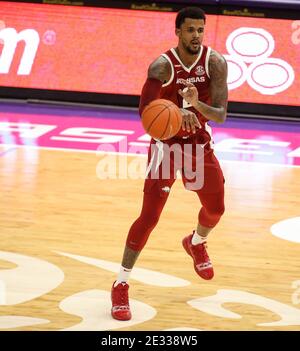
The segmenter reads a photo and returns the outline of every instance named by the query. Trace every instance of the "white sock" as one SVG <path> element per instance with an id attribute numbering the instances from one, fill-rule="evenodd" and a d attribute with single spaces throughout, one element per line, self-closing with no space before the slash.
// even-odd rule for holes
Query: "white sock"
<path id="1" fill-rule="evenodd" d="M 131 269 L 128 269 L 122 266 L 121 265 L 120 270 L 117 279 L 114 285 L 114 287 L 121 283 L 126 283 L 128 281 L 131 271 Z"/>
<path id="2" fill-rule="evenodd" d="M 192 245 L 196 245 L 200 244 L 204 242 L 206 242 L 207 238 L 207 236 L 203 237 L 205 236 L 200 236 L 195 230 L 194 233 L 192 237 L 192 242 L 191 240 Z"/>

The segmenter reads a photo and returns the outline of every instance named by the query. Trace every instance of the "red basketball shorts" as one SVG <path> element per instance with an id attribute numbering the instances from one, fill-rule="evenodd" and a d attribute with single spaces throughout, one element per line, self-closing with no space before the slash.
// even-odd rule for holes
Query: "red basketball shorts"
<path id="1" fill-rule="evenodd" d="M 201 137 L 196 135 L 186 139 L 172 139 L 166 142 L 152 140 L 149 149 L 147 175 L 144 185 L 144 192 L 142 208 L 139 217 L 135 220 L 130 229 L 127 238 L 126 245 L 133 250 L 139 251 L 142 250 L 146 243 L 150 234 L 157 224 L 163 209 L 166 203 L 172 186 L 176 179 L 176 174 L 180 172 L 185 188 L 196 192 L 198 196 L 202 206 L 199 211 L 198 218 L 198 223 L 205 227 L 212 228 L 217 224 L 224 212 L 224 177 L 218 161 L 209 146 L 201 147 Z"/>

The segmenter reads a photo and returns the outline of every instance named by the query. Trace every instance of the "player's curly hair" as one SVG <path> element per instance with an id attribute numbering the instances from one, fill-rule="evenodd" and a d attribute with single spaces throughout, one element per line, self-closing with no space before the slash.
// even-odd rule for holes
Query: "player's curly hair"
<path id="1" fill-rule="evenodd" d="M 184 22 L 185 18 L 199 19 L 203 19 L 205 24 L 206 18 L 205 13 L 201 8 L 195 7 L 185 7 L 178 12 L 175 23 L 177 29 L 178 27 L 178 30 L 183 22 Z"/>

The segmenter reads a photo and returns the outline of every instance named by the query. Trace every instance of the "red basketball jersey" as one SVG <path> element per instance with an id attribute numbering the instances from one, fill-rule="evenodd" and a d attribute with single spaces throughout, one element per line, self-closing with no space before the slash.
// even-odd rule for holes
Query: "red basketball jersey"
<path id="1" fill-rule="evenodd" d="M 160 95 L 160 98 L 169 100 L 173 102 L 181 108 L 188 109 L 196 114 L 202 127 L 197 133 L 203 134 L 203 144 L 211 140 L 211 129 L 207 122 L 208 120 L 203 116 L 181 97 L 178 92 L 179 88 L 183 90 L 186 86 L 182 83 L 184 79 L 194 84 L 198 90 L 199 100 L 209 105 L 211 104 L 209 85 L 210 87 L 209 63 L 209 59 L 211 48 L 202 45 L 199 54 L 194 63 L 189 68 L 184 65 L 177 54 L 174 48 L 161 55 L 166 59 L 167 59 L 171 66 L 171 76 L 168 82 L 163 84 Z M 179 137 L 192 135 L 192 132 L 183 131 L 181 128 L 176 136 Z"/>

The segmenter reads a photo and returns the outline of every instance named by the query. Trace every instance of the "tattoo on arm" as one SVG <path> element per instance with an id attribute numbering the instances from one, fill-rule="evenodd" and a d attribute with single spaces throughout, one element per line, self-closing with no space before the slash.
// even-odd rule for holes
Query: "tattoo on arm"
<path id="1" fill-rule="evenodd" d="M 149 67 L 148 72 L 148 78 L 155 78 L 160 80 L 163 84 L 167 82 L 170 79 L 171 75 L 171 67 L 168 61 L 163 56 L 159 56 Z"/>
<path id="2" fill-rule="evenodd" d="M 224 114 L 226 114 L 228 99 L 227 73 L 227 64 L 225 58 L 214 50 L 212 50 L 210 55 L 209 62 L 209 69 L 211 80 L 210 84 L 211 102 L 213 107 L 220 108 L 224 108 Z"/>

